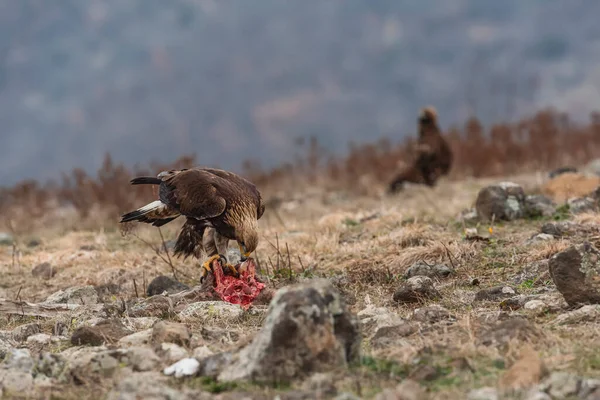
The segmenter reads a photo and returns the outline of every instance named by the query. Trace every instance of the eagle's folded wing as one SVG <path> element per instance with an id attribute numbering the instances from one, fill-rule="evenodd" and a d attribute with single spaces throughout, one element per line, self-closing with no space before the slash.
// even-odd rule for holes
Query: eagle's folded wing
<path id="1" fill-rule="evenodd" d="M 199 219 L 213 218 L 219 216 L 225 211 L 226 205 L 226 200 L 218 192 L 215 182 L 215 176 L 201 170 L 195 169 L 187 169 L 189 170 L 171 171 L 162 177 L 165 189 L 160 193 L 162 201 L 176 209 L 183 215 Z"/>

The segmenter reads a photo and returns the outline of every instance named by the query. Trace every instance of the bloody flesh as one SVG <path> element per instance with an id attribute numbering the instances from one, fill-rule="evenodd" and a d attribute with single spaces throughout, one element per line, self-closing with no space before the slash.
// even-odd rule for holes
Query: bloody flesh
<path id="1" fill-rule="evenodd" d="M 255 265 L 253 259 L 249 259 L 242 264 L 238 264 L 237 268 L 239 272 L 239 278 L 229 275 L 225 275 L 219 261 L 215 260 L 212 265 L 212 268 L 215 279 L 215 285 L 214 289 L 221 299 L 232 304 L 239 304 L 243 309 L 247 310 L 258 295 L 265 286 L 262 282 L 255 280 Z"/>

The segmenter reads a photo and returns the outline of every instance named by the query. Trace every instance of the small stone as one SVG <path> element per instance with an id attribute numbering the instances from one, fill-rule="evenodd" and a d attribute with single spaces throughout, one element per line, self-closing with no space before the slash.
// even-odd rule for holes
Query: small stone
<path id="1" fill-rule="evenodd" d="M 429 299 L 433 299 L 441 297 L 441 296 L 434 286 L 431 278 L 423 276 L 416 276 L 410 278 L 396 290 L 393 296 L 394 301 L 402 303 L 422 302 Z"/>
<path id="2" fill-rule="evenodd" d="M 29 336 L 36 334 L 41 333 L 41 328 L 40 324 L 36 323 L 31 323 L 27 324 L 21 325 L 15 328 L 12 332 L 12 338 L 18 342 L 22 342 L 26 341 Z"/>
<path id="3" fill-rule="evenodd" d="M 387 347 L 398 342 L 401 339 L 411 335 L 419 329 L 408 321 L 402 321 L 393 325 L 383 326 L 377 329 L 371 341 L 373 347 L 378 348 Z"/>
<path id="4" fill-rule="evenodd" d="M 76 346 L 87 345 L 98 346 L 104 344 L 102 343 L 111 344 L 115 343 L 121 338 L 131 334 L 131 331 L 125 328 L 119 320 L 106 320 L 94 326 L 82 326 L 74 331 L 71 337 L 71 343 Z"/>
<path id="5" fill-rule="evenodd" d="M 207 346 L 200 346 L 193 349 L 193 357 L 199 360 L 214 355 L 214 352 L 210 350 Z"/>
<path id="6" fill-rule="evenodd" d="M 556 319 L 552 321 L 552 325 L 569 325 L 578 324 L 584 322 L 594 322 L 600 320 L 600 305 L 585 305 L 578 309 L 560 315 L 556 317 Z"/>
<path id="7" fill-rule="evenodd" d="M 63 372 L 65 368 L 66 364 L 66 360 L 62 355 L 45 352 L 41 352 L 38 356 L 36 362 L 35 369 L 37 374 L 41 374 L 50 378 L 58 378 Z"/>
<path id="8" fill-rule="evenodd" d="M 504 345 L 514 339 L 522 341 L 526 341 L 532 338 L 538 337 L 539 333 L 535 326 L 525 318 L 515 317 L 493 324 L 481 333 L 478 339 L 478 343 L 487 346 L 494 346 Z"/>
<path id="9" fill-rule="evenodd" d="M 173 294 L 181 292 L 190 289 L 190 287 L 186 285 L 181 283 L 174 279 L 165 275 L 160 275 L 152 280 L 148 286 L 146 291 L 148 296 L 160 295 L 166 292 L 169 294 Z"/>
<path id="10" fill-rule="evenodd" d="M 414 264 L 406 270 L 404 277 L 407 279 L 416 276 L 426 276 L 432 278 L 445 278 L 453 274 L 454 270 L 443 264 L 430 265 L 421 261 Z"/>
<path id="11" fill-rule="evenodd" d="M 600 303 L 600 283 L 598 279 L 600 272 L 600 252 L 587 241 L 580 245 L 572 246 L 565 250 L 552 256 L 549 262 L 549 268 L 550 274 L 558 290 L 564 297 L 566 302 L 571 306 L 586 304 L 596 304 Z"/>
<path id="12" fill-rule="evenodd" d="M 540 233 L 535 235 L 528 240 L 527 240 L 526 244 L 530 244 L 544 242 L 552 241 L 556 238 L 552 235 L 544 233 Z"/>
<path id="13" fill-rule="evenodd" d="M 165 321 L 160 321 L 153 326 L 151 341 L 153 345 L 157 346 L 163 343 L 173 343 L 185 347 L 189 347 L 191 337 L 191 333 L 187 327 L 183 324 Z"/>
<path id="14" fill-rule="evenodd" d="M 567 200 L 567 203 L 569 207 L 569 211 L 574 214 L 578 214 L 586 212 L 594 212 L 598 210 L 598 204 L 597 200 L 591 197 L 580 197 Z"/>
<path id="15" fill-rule="evenodd" d="M 206 301 L 200 302 L 192 303 L 187 306 L 178 315 L 182 321 L 198 319 L 203 320 L 212 320 L 233 321 L 238 319 L 244 315 L 244 311 L 240 306 L 220 301 Z"/>
<path id="16" fill-rule="evenodd" d="M 45 303 L 52 304 L 69 304 L 88 305 L 97 304 L 98 300 L 98 294 L 93 286 L 86 286 L 82 287 L 72 287 L 65 290 L 61 290 L 52 294 L 46 299 Z"/>
<path id="17" fill-rule="evenodd" d="M 496 301 L 506 299 L 511 297 L 516 294 L 516 290 L 508 286 L 499 286 L 480 290 L 475 296 L 474 301 Z"/>
<path id="18" fill-rule="evenodd" d="M 532 218 L 535 217 L 550 217 L 554 214 L 556 210 L 556 206 L 553 201 L 549 198 L 543 195 L 527 195 L 525 201 L 525 211 L 528 217 Z"/>
<path id="19" fill-rule="evenodd" d="M 157 350 L 158 355 L 167 363 L 170 364 L 182 359 L 189 357 L 188 351 L 182 347 L 176 344 L 172 343 L 161 343 Z"/>
<path id="20" fill-rule="evenodd" d="M 27 338 L 26 342 L 31 344 L 40 345 L 42 346 L 50 344 L 52 341 L 52 336 L 47 334 L 41 333 L 33 335 L 32 335 Z"/>
<path id="21" fill-rule="evenodd" d="M 200 363 L 194 358 L 185 358 L 164 369 L 164 375 L 174 375 L 177 379 L 185 376 L 191 376 L 195 375 L 198 371 L 200 367 Z"/>
<path id="22" fill-rule="evenodd" d="M 150 348 L 146 347 L 134 347 L 127 349 L 125 353 L 128 360 L 128 364 L 132 367 L 134 371 L 141 372 L 154 370 L 161 364 L 161 360 L 157 354 Z"/>
<path id="23" fill-rule="evenodd" d="M 153 329 L 146 329 L 148 330 L 141 331 L 121 338 L 118 342 L 118 346 L 123 348 L 134 347 L 139 347 L 150 344 L 152 339 L 152 335 Z"/>
<path id="24" fill-rule="evenodd" d="M 522 218 L 526 215 L 525 196 L 523 189 L 520 185 L 510 182 L 503 182 L 496 185 L 485 187 L 479 191 L 476 201 L 476 209 L 479 217 L 485 220 L 505 220 L 509 221 Z"/>
<path id="25" fill-rule="evenodd" d="M 499 396 L 497 390 L 491 387 L 486 387 L 472 390 L 468 393 L 467 400 L 498 400 Z"/>
<path id="26" fill-rule="evenodd" d="M 32 276 L 46 280 L 52 278 L 56 273 L 56 271 L 49 262 L 45 262 L 40 264 L 39 264 L 32 269 Z"/>
<path id="27" fill-rule="evenodd" d="M 426 323 L 434 323 L 439 322 L 443 320 L 455 320 L 448 310 L 441 306 L 437 305 L 432 305 L 427 307 L 418 308 L 413 311 L 412 319 L 419 322 Z"/>
<path id="28" fill-rule="evenodd" d="M 132 306 L 129 311 L 129 317 L 150 317 L 165 318 L 173 314 L 173 307 L 172 300 L 165 296 L 159 295 L 155 295 L 144 300 Z"/>
<path id="29" fill-rule="evenodd" d="M 540 313 L 540 312 L 544 312 L 548 310 L 548 306 L 543 301 L 539 300 L 530 300 L 524 304 L 524 309 Z"/>
<path id="30" fill-rule="evenodd" d="M 145 330 L 153 327 L 159 320 L 158 318 L 154 317 L 139 317 L 137 318 L 127 318 L 125 322 L 126 322 L 128 327 L 135 331 Z"/>
<path id="31" fill-rule="evenodd" d="M 552 399 L 547 393 L 539 391 L 535 389 L 532 389 L 531 391 L 526 394 L 525 400 L 552 400 Z"/>

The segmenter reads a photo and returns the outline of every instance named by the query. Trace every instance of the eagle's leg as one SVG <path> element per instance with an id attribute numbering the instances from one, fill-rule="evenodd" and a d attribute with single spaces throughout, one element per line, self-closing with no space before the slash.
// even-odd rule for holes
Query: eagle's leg
<path id="1" fill-rule="evenodd" d="M 218 260 L 222 258 L 220 254 L 216 254 L 212 256 L 208 258 L 208 260 L 203 263 L 202 262 L 202 267 L 200 279 L 200 283 L 203 283 L 207 276 L 209 272 L 212 272 L 212 265 L 213 261 Z"/>
<path id="2" fill-rule="evenodd" d="M 214 234 L 214 241 L 218 254 L 226 254 L 228 249 L 229 239 L 222 235 L 220 235 L 215 229 Z M 236 267 L 226 261 L 226 264 L 223 264 L 223 268 L 228 269 L 231 274 L 236 277 L 240 277 Z"/>
<path id="3" fill-rule="evenodd" d="M 214 228 L 206 228 L 203 233 L 202 240 L 202 246 L 205 252 L 210 257 L 202 265 L 201 282 L 203 282 L 207 275 L 212 269 L 212 261 L 219 260 L 223 269 L 228 269 L 236 276 L 238 276 L 236 269 L 228 263 L 227 259 L 224 253 L 226 253 L 228 240 L 219 235 Z"/>

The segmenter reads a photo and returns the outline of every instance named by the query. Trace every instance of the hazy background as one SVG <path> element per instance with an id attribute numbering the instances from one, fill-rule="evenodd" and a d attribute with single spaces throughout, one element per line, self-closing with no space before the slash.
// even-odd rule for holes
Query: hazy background
<path id="1" fill-rule="evenodd" d="M 56 178 L 76 165 L 95 172 L 107 150 L 117 160 L 131 165 L 154 160 L 169 162 L 183 153 L 196 152 L 201 163 L 236 169 L 245 158 L 259 159 L 266 165 L 273 165 L 293 155 L 295 137 L 319 134 L 322 145 L 336 152 L 345 152 L 349 141 L 363 142 L 382 137 L 401 138 L 415 133 L 416 114 L 421 106 L 431 104 L 438 108 L 443 129 L 475 114 L 485 123 L 510 120 L 549 105 L 568 112 L 573 118 L 587 119 L 589 112 L 600 106 L 600 3 L 596 0 L 295 0 L 0 0 L 0 185 L 11 184 L 23 178 Z"/>

